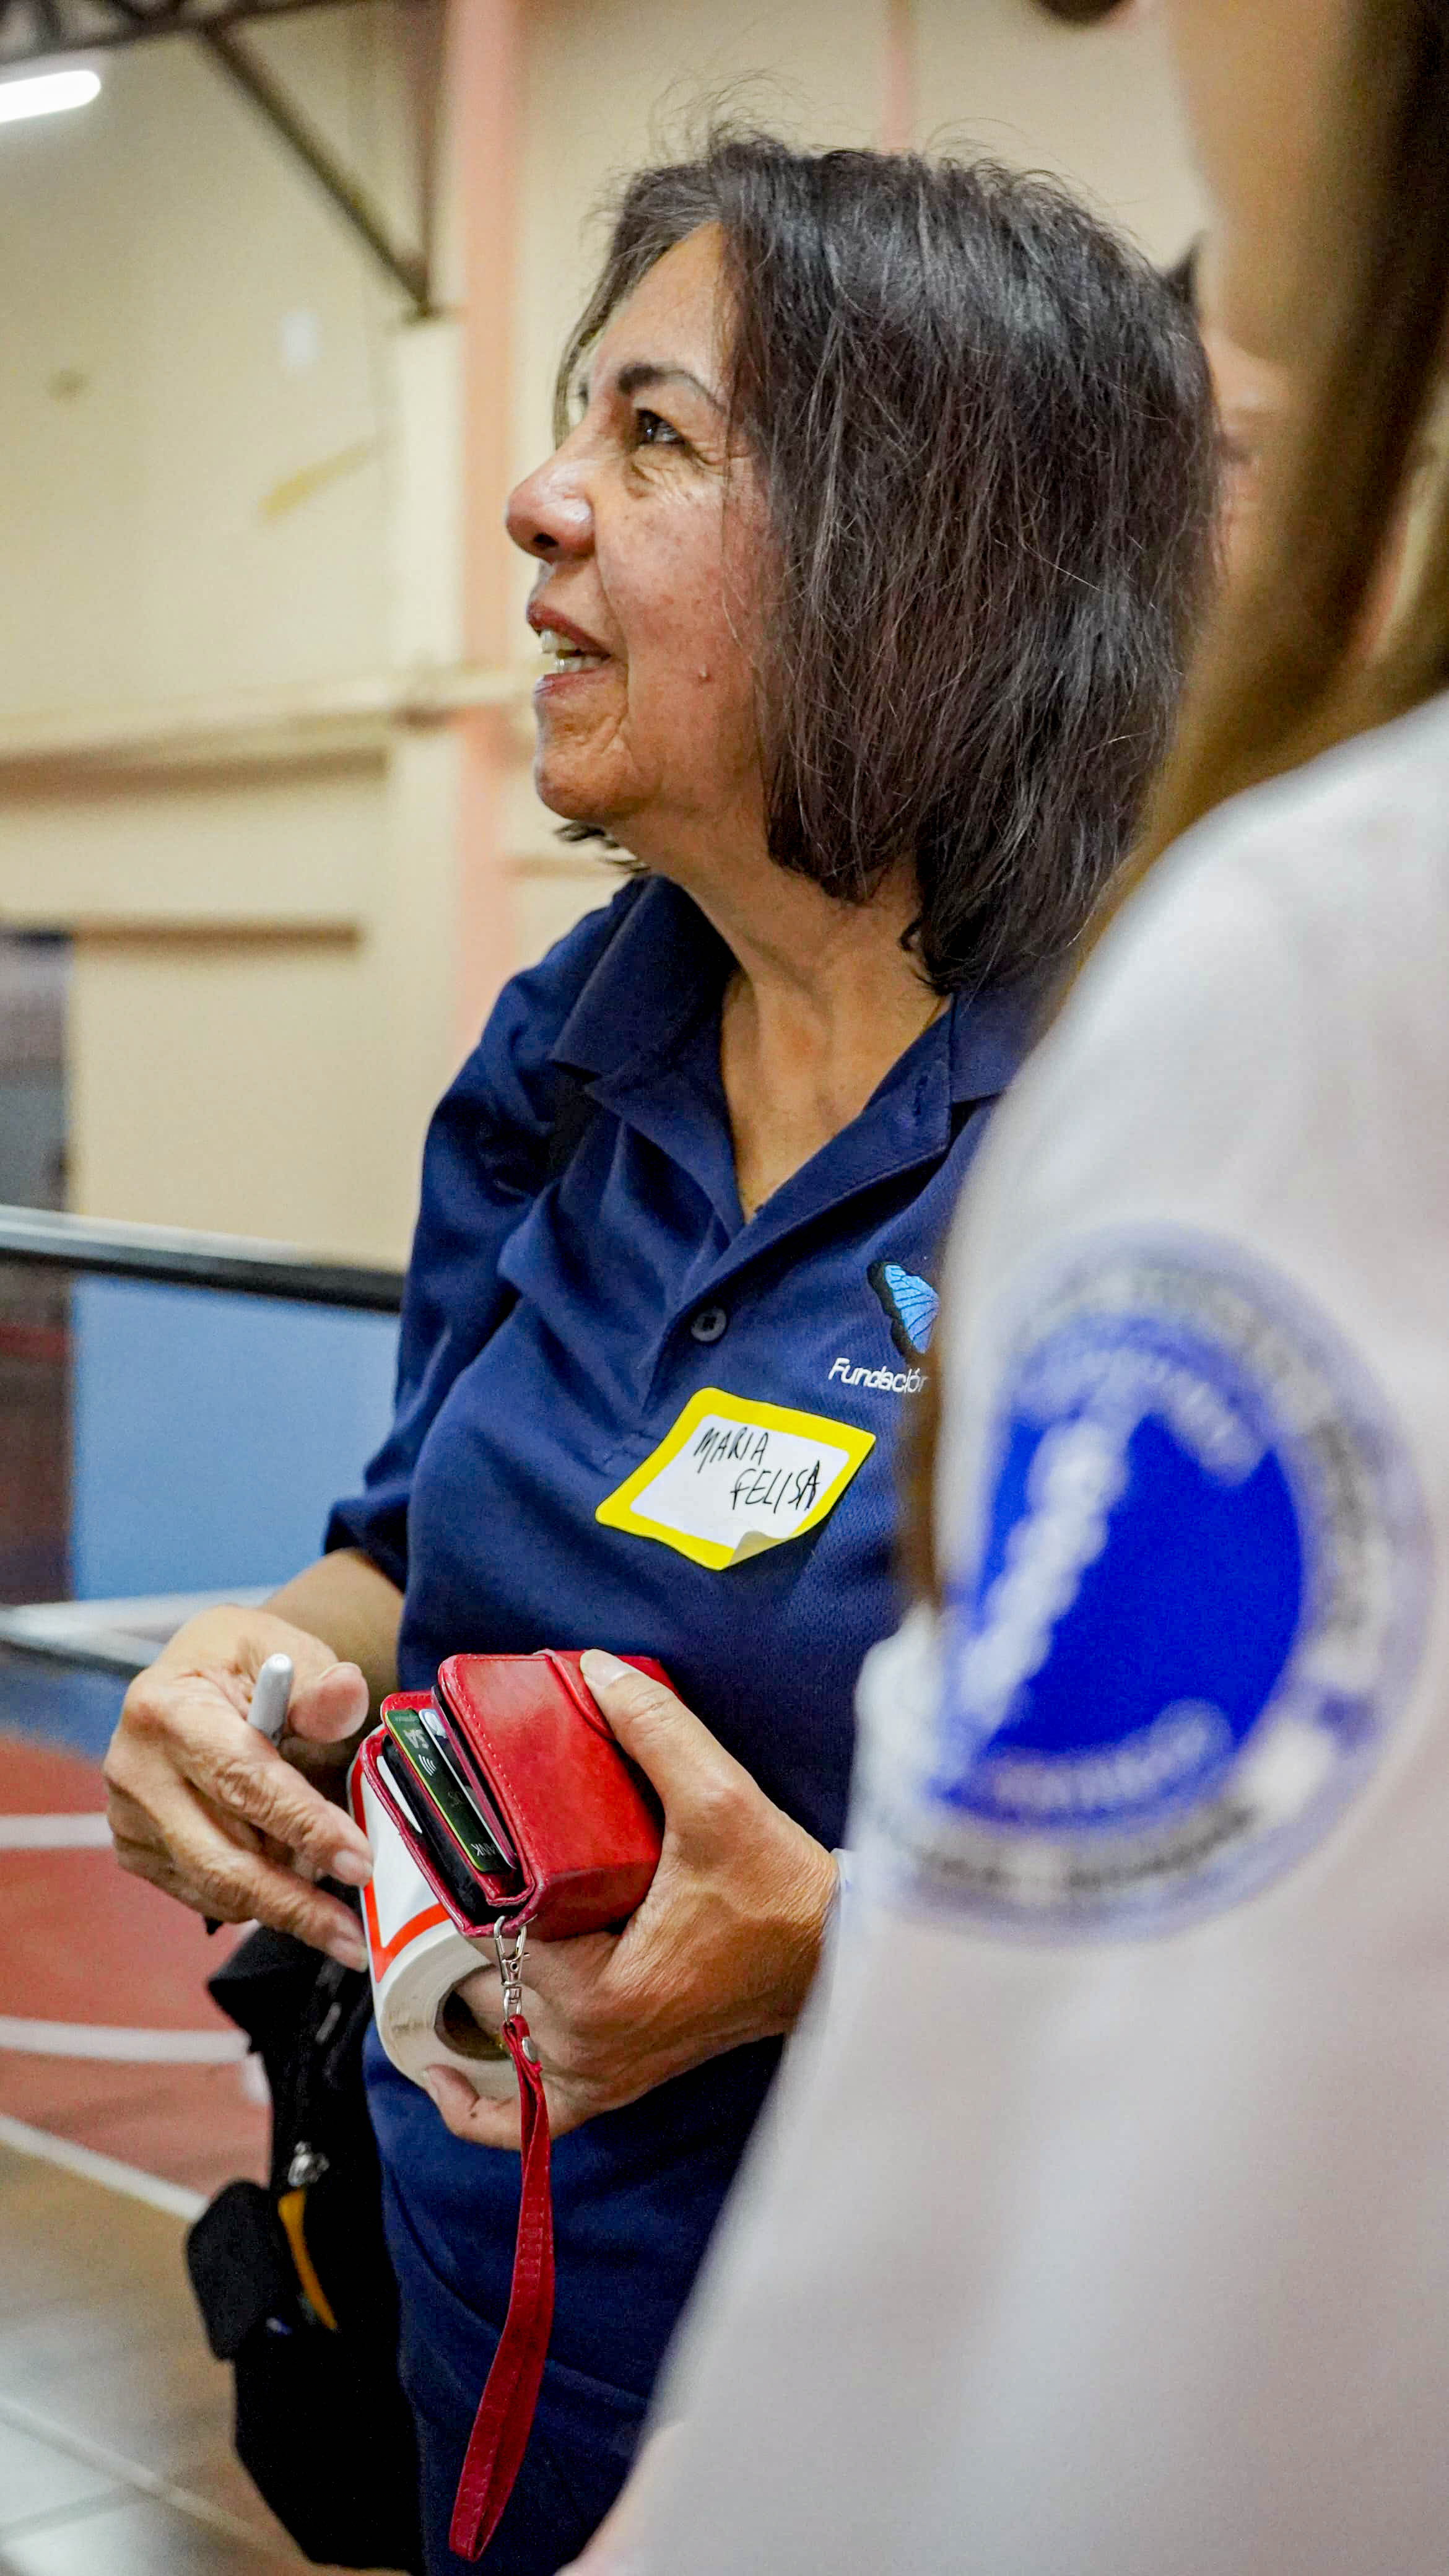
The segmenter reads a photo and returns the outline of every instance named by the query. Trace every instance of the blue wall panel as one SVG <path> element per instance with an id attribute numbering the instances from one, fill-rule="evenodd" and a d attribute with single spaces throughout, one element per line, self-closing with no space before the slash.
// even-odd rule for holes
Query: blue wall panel
<path id="1" fill-rule="evenodd" d="M 278 1583 L 317 1554 L 330 1501 L 353 1485 L 389 1421 L 398 1329 L 393 1317 L 300 1306 L 240 1296 L 104 1279 L 83 1279 L 72 1285 L 72 1589 L 78 1599 Z"/>

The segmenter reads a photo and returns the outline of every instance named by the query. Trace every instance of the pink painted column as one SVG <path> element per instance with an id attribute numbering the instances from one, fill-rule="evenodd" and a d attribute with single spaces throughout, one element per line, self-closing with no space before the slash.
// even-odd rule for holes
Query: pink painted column
<path id="1" fill-rule="evenodd" d="M 463 643 L 469 662 L 492 667 L 523 658 L 523 639 L 510 633 L 507 551 L 501 519 L 511 479 L 512 367 L 523 51 L 523 0 L 450 0 L 449 79 L 456 136 L 463 292 Z M 459 1044 L 471 1045 L 490 1003 L 519 961 L 505 837 L 505 789 L 517 756 L 510 748 L 508 711 L 481 709 L 460 717 L 457 1007 Z"/>

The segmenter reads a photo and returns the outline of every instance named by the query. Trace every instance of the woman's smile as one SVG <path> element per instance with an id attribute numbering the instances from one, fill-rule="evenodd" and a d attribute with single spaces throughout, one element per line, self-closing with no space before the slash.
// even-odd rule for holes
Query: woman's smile
<path id="1" fill-rule="evenodd" d="M 560 691 L 579 679 L 591 677 L 615 659 L 598 641 L 565 621 L 546 623 L 544 610 L 530 611 L 530 622 L 537 632 L 546 667 L 533 692 L 536 705 L 540 699 L 556 697 Z"/>

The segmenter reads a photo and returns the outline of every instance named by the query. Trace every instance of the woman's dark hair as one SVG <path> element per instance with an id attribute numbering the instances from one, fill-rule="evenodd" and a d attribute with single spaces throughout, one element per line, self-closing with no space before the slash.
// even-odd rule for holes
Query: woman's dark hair
<path id="1" fill-rule="evenodd" d="M 1195 239 L 1175 263 L 1162 273 L 1164 282 L 1195 321 L 1199 319 L 1199 271 L 1201 255 L 1201 239 Z"/>
<path id="2" fill-rule="evenodd" d="M 1213 487 L 1211 400 L 1198 338 L 1178 300 L 1141 258 L 1053 183 L 992 165 L 858 151 L 803 153 L 765 135 L 723 132 L 696 159 L 640 173 L 623 192 L 603 273 L 572 337 L 559 378 L 563 417 L 580 363 L 617 307 L 666 251 L 703 224 L 721 226 L 733 315 L 729 389 L 736 431 L 759 469 L 773 537 L 762 627 L 759 700 L 772 856 L 844 901 L 867 901 L 902 860 L 914 864 L 921 906 L 907 942 L 941 993 L 1013 975 L 1070 948 L 1131 837 L 1143 790 L 1165 742 L 1205 567 Z"/>
<path id="3" fill-rule="evenodd" d="M 1082 26 L 1093 25 L 1112 15 L 1120 0 L 1038 0 L 1046 13 L 1069 24 Z"/>

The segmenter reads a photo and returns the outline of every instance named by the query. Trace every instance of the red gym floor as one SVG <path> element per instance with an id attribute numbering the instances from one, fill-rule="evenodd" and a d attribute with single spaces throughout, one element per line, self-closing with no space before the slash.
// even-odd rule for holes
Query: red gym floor
<path id="1" fill-rule="evenodd" d="M 210 2002 L 204 1983 L 234 1935 L 209 1940 L 199 1919 L 120 1871 L 106 1844 L 65 1848 L 66 1819 L 98 1815 L 105 1803 L 98 1769 L 78 1756 L 11 1736 L 0 1740 L 0 2113 L 206 2195 L 232 2175 L 264 2172 L 265 2112 L 247 2093 L 241 2065 L 234 2056 L 207 2063 L 208 2053 L 233 2046 L 239 2036 Z M 22 1818 L 40 1847 L 16 1847 L 13 1820 Z"/>

